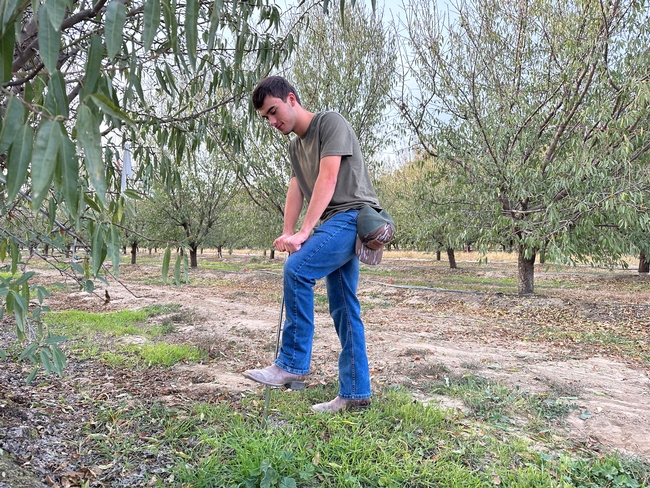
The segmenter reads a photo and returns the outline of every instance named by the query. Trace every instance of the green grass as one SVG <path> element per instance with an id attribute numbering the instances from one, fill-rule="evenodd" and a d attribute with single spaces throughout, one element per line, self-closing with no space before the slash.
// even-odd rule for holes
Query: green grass
<path id="1" fill-rule="evenodd" d="M 121 346 L 113 350 L 102 351 L 99 355 L 103 361 L 115 368 L 162 367 L 169 367 L 181 362 L 197 362 L 207 360 L 208 356 L 206 351 L 195 346 L 186 344 L 167 344 L 162 342 L 152 344 Z"/>
<path id="2" fill-rule="evenodd" d="M 164 342 L 155 342 L 142 345 L 116 344 L 105 338 L 121 338 L 127 336 L 143 336 L 151 340 L 159 339 L 175 331 L 177 322 L 184 322 L 185 316 L 179 312 L 180 305 L 155 305 L 136 310 L 126 310 L 104 313 L 92 313 L 74 310 L 48 313 L 46 317 L 46 323 L 55 333 L 70 336 L 72 343 L 69 347 L 82 359 L 98 357 L 112 366 L 129 368 L 158 366 L 168 367 L 180 362 L 194 362 L 207 360 L 207 351 L 203 348 L 185 344 L 168 344 Z M 150 317 L 167 314 L 160 324 L 151 325 L 147 321 Z"/>
<path id="3" fill-rule="evenodd" d="M 129 350 L 136 352 L 142 359 L 147 366 L 162 366 L 167 367 L 172 366 L 177 363 L 187 361 L 192 362 L 196 362 L 207 359 L 207 353 L 203 350 L 191 345 L 183 344 L 168 344 L 162 343 L 147 344 L 140 346 L 130 346 Z"/>
<path id="4" fill-rule="evenodd" d="M 378 393 L 369 409 L 333 415 L 315 414 L 308 407 L 313 403 L 329 398 L 336 392 L 330 387 L 314 387 L 301 393 L 273 390 L 268 427 L 262 424 L 263 395 L 245 396 L 235 409 L 230 402 L 213 404 L 197 403 L 175 410 L 159 404 L 136 406 L 132 404 L 102 410 L 89 433 L 87 450 L 104 454 L 107 464 L 119 452 L 118 462 L 138 465 L 144 452 L 170 459 L 166 470 L 150 476 L 151 486 L 234 487 L 454 487 L 461 488 L 503 486 L 515 488 L 576 487 L 646 487 L 650 476 L 650 466 L 618 455 L 598 457 L 583 453 L 565 453 L 501 428 L 489 419 L 480 421 L 462 416 L 457 412 L 415 402 L 405 389 L 392 389 Z"/>

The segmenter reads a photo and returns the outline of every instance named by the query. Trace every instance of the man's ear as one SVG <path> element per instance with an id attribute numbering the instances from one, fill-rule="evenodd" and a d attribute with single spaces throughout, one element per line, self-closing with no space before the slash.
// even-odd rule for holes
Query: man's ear
<path id="1" fill-rule="evenodd" d="M 298 102 L 294 93 L 290 92 L 287 97 L 287 101 L 291 104 L 292 108 Z"/>

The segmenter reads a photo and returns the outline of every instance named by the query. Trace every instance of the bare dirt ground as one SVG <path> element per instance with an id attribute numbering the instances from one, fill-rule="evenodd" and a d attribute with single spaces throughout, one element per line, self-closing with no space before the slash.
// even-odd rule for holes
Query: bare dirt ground
<path id="1" fill-rule="evenodd" d="M 517 276 L 513 265 L 479 267 L 472 263 L 459 262 L 459 270 L 450 270 L 438 262 L 387 258 L 380 266 L 381 274 L 362 273 L 358 294 L 363 304 L 370 364 L 376 389 L 394 385 L 407 385 L 417 399 L 462 409 L 463 405 L 441 396 L 431 396 L 423 386 L 435 375 L 479 374 L 531 393 L 553 391 L 579 405 L 559 428 L 568 439 L 591 450 L 606 452 L 616 450 L 650 462 L 650 279 L 633 271 L 556 273 L 541 269 L 536 276 L 537 296 L 524 298 L 508 294 L 442 290 L 445 277 L 462 272 L 480 279 Z M 87 399 L 118 401 L 123 396 L 173 404 L 229 398 L 235 403 L 238 395 L 263 395 L 262 387 L 240 376 L 244 369 L 267 366 L 272 361 L 281 295 L 281 271 L 258 269 L 234 272 L 191 270 L 190 284 L 180 288 L 149 284 L 161 274 L 158 266 L 126 265 L 121 270 L 124 286 L 114 282 L 107 289 L 112 299 L 105 305 L 103 288 L 95 294 L 55 292 L 48 301 L 53 310 L 76 309 L 98 312 L 169 303 L 180 304 L 191 319 L 179 324 L 171 340 L 203 345 L 209 351 L 211 360 L 202 364 L 182 365 L 160 370 L 116 370 L 98 361 L 73 361 L 65 378 L 49 377 L 29 387 L 24 385 L 25 370 L 8 362 L 0 374 L 0 456 L 10 454 L 26 475 L 35 474 L 38 480 L 6 485 L 0 476 L 0 488 L 24 486 L 80 486 L 81 479 L 95 479 L 113 468 L 74 462 L 83 454 L 84 426 L 92 425 L 96 415 Z M 328 314 L 323 283 L 316 285 L 316 330 L 310 384 L 335 384 L 338 343 Z M 391 275 L 407 276 L 410 270 L 424 275 L 429 286 L 415 286 L 392 279 Z M 623 337 L 633 329 L 637 355 L 625 353 L 626 340 L 600 340 L 604 337 Z M 9 319 L 4 317 L 0 347 L 11 341 Z M 110 486 L 137 486 L 137 472 L 132 480 Z M 229 258 L 247 262 L 248 255 Z M 569 333 L 558 325 L 569 324 Z"/>

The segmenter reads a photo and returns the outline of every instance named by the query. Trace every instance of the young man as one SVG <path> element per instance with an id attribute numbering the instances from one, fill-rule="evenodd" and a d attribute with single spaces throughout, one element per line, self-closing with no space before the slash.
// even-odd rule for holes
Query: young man
<path id="1" fill-rule="evenodd" d="M 360 150 L 358 139 L 345 119 L 336 112 L 311 113 L 302 107 L 296 90 L 282 77 L 268 77 L 261 81 L 252 93 L 253 105 L 269 123 L 285 135 L 296 134 L 289 147 L 292 173 L 286 198 L 283 232 L 273 243 L 276 250 L 290 252 L 284 267 L 284 291 L 286 314 L 280 352 L 274 364 L 264 369 L 244 371 L 244 376 L 260 383 L 273 386 L 282 386 L 293 381 L 303 381 L 309 372 L 314 330 L 314 296 L 313 287 L 318 279 L 325 278 L 331 315 L 342 347 L 339 359 L 339 394 L 332 401 L 312 406 L 315 411 L 335 412 L 349 408 L 369 405 L 371 396 L 370 377 L 363 324 L 360 315 L 360 305 L 356 294 L 359 275 L 359 262 L 355 253 L 358 211 L 365 206 L 380 207 Z M 305 199 L 308 203 L 307 212 L 300 228 L 295 231 Z"/>

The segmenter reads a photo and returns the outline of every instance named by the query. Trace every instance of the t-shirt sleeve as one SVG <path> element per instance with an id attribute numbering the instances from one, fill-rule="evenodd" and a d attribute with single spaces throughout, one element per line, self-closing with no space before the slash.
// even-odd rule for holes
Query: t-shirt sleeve
<path id="1" fill-rule="evenodd" d="M 320 157 L 333 156 L 352 156 L 354 147 L 352 130 L 346 121 L 340 114 L 333 112 L 324 114 L 320 127 Z"/>

